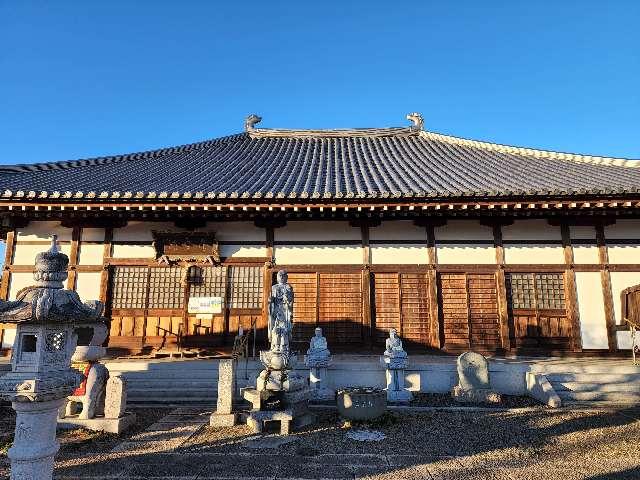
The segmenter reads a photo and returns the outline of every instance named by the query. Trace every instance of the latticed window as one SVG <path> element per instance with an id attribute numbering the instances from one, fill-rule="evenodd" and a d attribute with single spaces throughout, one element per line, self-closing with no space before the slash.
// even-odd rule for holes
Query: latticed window
<path id="1" fill-rule="evenodd" d="M 184 291 L 182 281 L 183 270 L 179 267 L 171 267 L 167 268 L 151 268 L 149 278 L 149 286 L 148 309 L 177 309 L 183 307 Z"/>
<path id="2" fill-rule="evenodd" d="M 513 273 L 508 276 L 508 285 L 510 293 L 510 301 L 512 309 L 537 309 L 541 310 L 550 309 L 565 309 L 565 300 L 563 274 L 559 273 Z"/>
<path id="3" fill-rule="evenodd" d="M 262 309 L 263 276 L 262 267 L 256 266 L 190 266 L 187 271 L 180 267 L 115 267 L 112 279 L 112 308 L 117 309 L 179 309 L 184 307 L 184 280 L 186 275 L 190 297 L 222 297 L 230 308 L 245 309 Z"/>
<path id="4" fill-rule="evenodd" d="M 262 307 L 263 276 L 261 267 L 231 266 L 229 269 L 229 304 L 230 308 L 248 308 L 257 309 Z"/>
<path id="5" fill-rule="evenodd" d="M 225 297 L 226 275 L 226 268 L 219 266 L 207 266 L 205 267 L 193 266 L 189 268 L 188 277 L 190 292 L 190 297 Z"/>
<path id="6" fill-rule="evenodd" d="M 148 286 L 148 277 L 149 269 L 146 267 L 116 267 L 114 271 L 112 287 L 112 307 L 126 309 L 146 309 Z"/>

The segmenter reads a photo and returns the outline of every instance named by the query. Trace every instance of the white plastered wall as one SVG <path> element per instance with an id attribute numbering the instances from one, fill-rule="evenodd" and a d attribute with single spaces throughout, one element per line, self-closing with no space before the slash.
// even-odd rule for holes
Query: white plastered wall
<path id="1" fill-rule="evenodd" d="M 370 263 L 375 264 L 428 264 L 428 253 L 426 231 L 425 227 L 416 226 L 413 221 L 405 220 L 383 221 L 378 227 L 370 227 L 369 231 L 370 241 Z M 408 243 L 402 245 L 403 241 Z"/>
<path id="2" fill-rule="evenodd" d="M 595 227 L 591 226 L 570 226 L 570 235 L 573 245 L 572 245 L 575 264 L 599 264 L 599 257 L 598 248 L 596 244 L 583 245 L 579 244 L 579 240 L 590 240 L 595 241 L 596 237 Z"/>
<path id="3" fill-rule="evenodd" d="M 359 227 L 354 227 L 350 226 L 348 221 L 288 221 L 284 227 L 274 229 L 274 238 L 275 242 L 317 241 L 319 243 L 329 241 L 349 240 L 353 241 L 357 240 L 361 240 L 361 232 Z"/>
<path id="4" fill-rule="evenodd" d="M 76 272 L 76 286 L 75 290 L 83 301 L 98 300 L 100 296 L 101 280 L 101 272 Z"/>
<path id="5" fill-rule="evenodd" d="M 443 226 L 434 228 L 436 243 L 436 250 L 437 260 L 439 264 L 495 264 L 496 260 L 495 249 L 493 242 L 493 231 L 491 227 L 481 225 L 479 221 L 475 220 L 450 220 Z M 459 241 L 464 239 L 473 240 L 482 240 L 490 243 L 481 245 L 470 243 L 466 244 L 462 243 L 451 244 L 446 241 Z"/>
<path id="6" fill-rule="evenodd" d="M 12 272 L 10 277 L 9 296 L 10 300 L 16 300 L 16 295 L 21 289 L 35 284 L 35 281 L 33 277 L 33 273 L 19 272 Z"/>
<path id="7" fill-rule="evenodd" d="M 329 245 L 321 246 L 301 245 L 299 246 L 277 246 L 274 250 L 277 264 L 283 265 L 308 264 L 361 264 L 363 260 L 362 248 L 360 246 L 342 245 Z"/>
<path id="8" fill-rule="evenodd" d="M 635 244 L 631 245 L 625 244 L 616 244 L 616 240 L 635 240 L 640 239 L 640 220 L 634 219 L 619 219 L 612 225 L 605 226 L 605 237 L 608 249 L 609 263 L 616 264 L 636 264 L 640 263 L 640 244 Z"/>
<path id="9" fill-rule="evenodd" d="M 604 300 L 600 272 L 575 272 L 578 302 L 582 345 L 583 349 L 608 349 L 607 331 L 604 304 Z"/>
<path id="10" fill-rule="evenodd" d="M 560 264 L 564 263 L 564 252 L 561 245 L 545 243 L 545 241 L 557 241 L 562 239 L 560 227 L 549 225 L 547 221 L 543 219 L 532 219 L 528 220 L 516 220 L 514 224 L 502 227 L 502 234 L 504 243 L 505 263 L 510 264 Z M 524 241 L 522 240 L 533 241 L 537 243 L 525 244 L 509 244 L 509 241 Z"/>
<path id="11" fill-rule="evenodd" d="M 283 265 L 292 264 L 361 264 L 363 260 L 361 245 L 341 244 L 328 244 L 322 245 L 323 242 L 338 242 L 342 240 L 352 242 L 361 240 L 361 233 L 359 228 L 350 226 L 347 221 L 321 221 L 317 222 L 299 221 L 289 221 L 285 226 L 274 230 L 274 254 L 277 264 Z M 317 244 L 302 245 L 295 242 L 317 242 Z"/>
<path id="12" fill-rule="evenodd" d="M 104 244 L 98 244 L 80 243 L 78 262 L 81 265 L 102 265 L 103 261 L 104 249 Z"/>
<path id="13" fill-rule="evenodd" d="M 251 222 L 208 222 L 205 228 L 200 230 L 215 232 L 217 240 L 222 243 L 220 247 L 220 253 L 222 257 L 266 257 L 266 237 L 265 230 L 257 227 Z M 130 222 L 127 226 L 114 230 L 112 256 L 118 258 L 155 258 L 155 250 L 152 245 L 142 245 L 118 244 L 118 242 L 134 241 L 139 242 L 153 242 L 152 230 L 177 232 L 185 230 L 177 228 L 172 222 Z M 257 243 L 255 245 L 244 245 L 243 242 Z"/>
<path id="14" fill-rule="evenodd" d="M 59 235 L 57 236 L 58 241 L 71 241 L 72 237 L 72 229 L 61 226 L 60 222 L 52 221 L 31 221 L 25 228 L 17 229 L 17 241 L 50 241 L 53 234 Z"/>
<path id="15" fill-rule="evenodd" d="M 610 272 L 611 282 L 611 286 L 616 324 L 622 324 L 621 309 L 621 304 L 620 293 L 626 288 L 636 285 L 640 283 L 640 272 Z M 617 333 L 617 338 L 618 348 L 623 349 L 631 349 L 631 339 L 628 331 L 622 331 Z"/>
<path id="16" fill-rule="evenodd" d="M 12 263 L 14 265 L 34 265 L 36 255 L 49 249 L 50 248 L 48 244 L 37 245 L 27 244 L 22 244 L 18 242 L 15 245 Z M 59 250 L 67 255 L 70 255 L 71 246 L 70 243 L 59 244 Z"/>

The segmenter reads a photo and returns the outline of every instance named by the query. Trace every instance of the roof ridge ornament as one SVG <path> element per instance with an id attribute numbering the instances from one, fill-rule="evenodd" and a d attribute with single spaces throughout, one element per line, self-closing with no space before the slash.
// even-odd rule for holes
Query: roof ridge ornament
<path id="1" fill-rule="evenodd" d="M 414 123 L 413 128 L 416 130 L 424 130 L 424 120 L 422 114 L 418 112 L 414 112 L 406 115 L 407 120 L 408 120 Z"/>
<path id="2" fill-rule="evenodd" d="M 246 117 L 244 126 L 246 132 L 250 132 L 255 130 L 255 126 L 256 124 L 261 122 L 263 118 L 255 114 L 250 114 L 250 115 Z"/>

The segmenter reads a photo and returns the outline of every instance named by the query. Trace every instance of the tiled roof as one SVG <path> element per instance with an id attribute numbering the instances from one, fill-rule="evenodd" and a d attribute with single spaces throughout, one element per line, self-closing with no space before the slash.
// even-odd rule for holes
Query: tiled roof
<path id="1" fill-rule="evenodd" d="M 425 131 L 417 124 L 406 128 L 335 130 L 290 130 L 256 129 L 250 124 L 245 133 L 182 146 L 131 154 L 72 161 L 0 167 L 0 198 L 45 199 L 166 199 L 191 198 L 216 199 L 318 199 L 467 198 L 472 197 L 604 195 L 640 193 L 640 161 L 560 153 L 506 146 L 463 139 Z"/>

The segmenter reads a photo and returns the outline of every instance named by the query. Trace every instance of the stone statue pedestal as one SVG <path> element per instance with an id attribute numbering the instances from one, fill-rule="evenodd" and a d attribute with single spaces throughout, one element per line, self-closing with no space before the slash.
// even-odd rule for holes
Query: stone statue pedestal
<path id="1" fill-rule="evenodd" d="M 412 394 L 405 386 L 405 370 L 408 366 L 407 357 L 395 358 L 384 355 L 380 360 L 386 371 L 386 383 L 387 401 L 395 403 L 409 403 L 413 398 Z"/>

